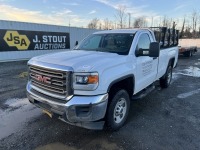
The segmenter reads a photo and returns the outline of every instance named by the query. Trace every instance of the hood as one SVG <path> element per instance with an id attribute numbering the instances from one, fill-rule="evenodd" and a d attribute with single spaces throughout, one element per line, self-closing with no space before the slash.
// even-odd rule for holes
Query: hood
<path id="1" fill-rule="evenodd" d="M 94 51 L 89 51 L 75 50 L 71 50 L 73 51 L 68 51 L 55 53 L 38 56 L 31 59 L 33 61 L 37 61 L 45 63 L 53 64 L 63 66 L 68 66 L 73 68 L 75 72 L 80 72 L 97 71 L 95 70 L 99 67 L 109 67 L 114 65 L 118 65 L 122 63 L 125 63 L 126 57 L 126 56 L 113 53 L 100 52 Z"/>

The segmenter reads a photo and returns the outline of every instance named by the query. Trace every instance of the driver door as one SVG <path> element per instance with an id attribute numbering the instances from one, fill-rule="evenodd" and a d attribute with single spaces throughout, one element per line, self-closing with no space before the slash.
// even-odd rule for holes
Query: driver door
<path id="1" fill-rule="evenodd" d="M 135 92 L 138 92 L 142 90 L 154 82 L 156 78 L 157 74 L 157 72 L 158 58 L 154 58 L 147 56 L 139 56 L 137 57 L 136 58 L 136 87 Z M 148 32 L 146 33 L 144 33 L 140 34 L 138 42 L 136 49 L 136 51 L 139 51 L 139 49 L 149 49 L 149 47 L 152 40 L 153 43 L 153 39 L 151 39 Z"/>

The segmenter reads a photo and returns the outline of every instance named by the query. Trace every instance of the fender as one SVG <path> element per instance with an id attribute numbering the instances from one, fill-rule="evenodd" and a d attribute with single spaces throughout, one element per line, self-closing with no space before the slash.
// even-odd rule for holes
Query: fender
<path id="1" fill-rule="evenodd" d="M 169 59 L 168 66 L 171 64 L 171 65 L 174 69 L 175 65 L 174 67 L 175 57 L 173 57 Z"/>
<path id="2" fill-rule="evenodd" d="M 124 76 L 114 80 L 111 82 L 107 90 L 107 92 L 109 92 L 112 86 L 117 83 L 121 81 L 130 77 L 134 78 L 133 79 L 133 94 L 134 92 L 135 86 L 134 82 L 135 84 L 135 76 L 133 74 L 129 74 L 129 75 Z"/>

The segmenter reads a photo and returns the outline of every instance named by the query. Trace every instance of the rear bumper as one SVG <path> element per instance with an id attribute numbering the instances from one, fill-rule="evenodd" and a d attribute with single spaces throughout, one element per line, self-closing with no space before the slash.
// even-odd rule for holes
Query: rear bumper
<path id="1" fill-rule="evenodd" d="M 36 106 L 42 109 L 44 109 L 56 116 L 63 121 L 64 121 L 70 124 L 90 129 L 103 129 L 104 123 L 104 121 L 99 121 L 105 116 L 107 107 L 108 98 L 108 94 L 99 95 L 95 96 L 73 96 L 69 101 L 65 101 L 61 102 L 56 99 L 47 96 L 43 94 L 38 92 L 31 88 L 31 84 L 29 82 L 26 87 L 27 91 L 27 96 L 30 102 Z"/>

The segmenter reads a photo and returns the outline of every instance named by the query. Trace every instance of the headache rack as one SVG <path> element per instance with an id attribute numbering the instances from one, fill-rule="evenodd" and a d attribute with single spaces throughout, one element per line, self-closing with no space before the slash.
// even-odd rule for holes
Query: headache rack
<path id="1" fill-rule="evenodd" d="M 178 46 L 179 34 L 179 30 L 173 29 L 174 28 L 160 27 L 150 27 L 150 28 L 154 33 L 156 41 L 160 43 L 160 47 L 161 49 L 163 48 L 167 48 L 175 46 Z"/>

